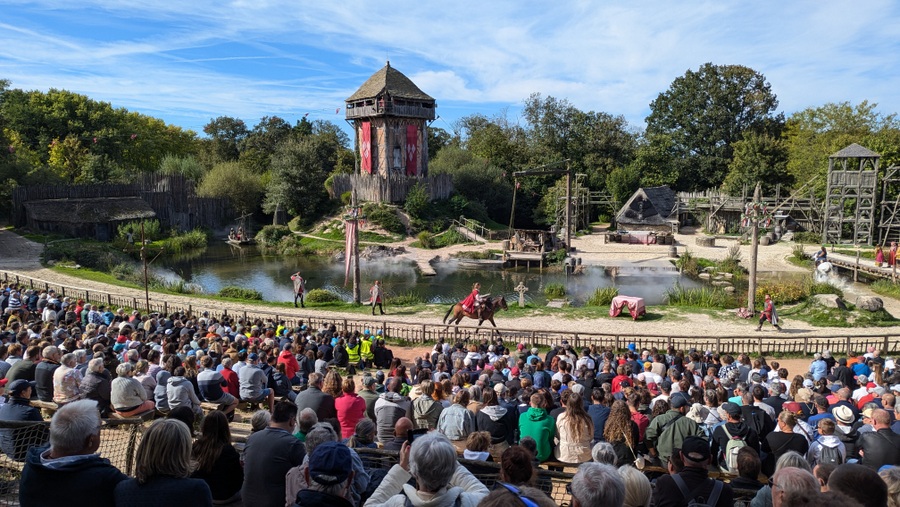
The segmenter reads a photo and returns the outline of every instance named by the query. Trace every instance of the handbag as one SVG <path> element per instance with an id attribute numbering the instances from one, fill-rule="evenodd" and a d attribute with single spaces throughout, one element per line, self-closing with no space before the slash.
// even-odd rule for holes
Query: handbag
<path id="1" fill-rule="evenodd" d="M 627 437 L 623 430 L 623 436 L 625 445 L 628 447 L 632 454 L 634 459 L 632 464 L 639 470 L 643 470 L 646 466 L 646 459 L 641 452 L 635 452 L 633 448 L 628 445 Z"/>

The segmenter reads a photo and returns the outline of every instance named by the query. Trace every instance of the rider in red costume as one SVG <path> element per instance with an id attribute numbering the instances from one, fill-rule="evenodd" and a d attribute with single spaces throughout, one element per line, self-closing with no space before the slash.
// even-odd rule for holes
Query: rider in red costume
<path id="1" fill-rule="evenodd" d="M 460 303 L 464 311 L 478 314 L 479 318 L 481 318 L 481 312 L 487 295 L 482 296 L 479 291 L 481 287 L 480 283 L 476 282 L 473 286 L 472 292 L 462 301 Z"/>

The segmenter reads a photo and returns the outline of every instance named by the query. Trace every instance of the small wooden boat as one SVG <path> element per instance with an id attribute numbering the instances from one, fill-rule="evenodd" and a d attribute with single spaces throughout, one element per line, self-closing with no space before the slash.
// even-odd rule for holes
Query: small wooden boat
<path id="1" fill-rule="evenodd" d="M 229 238 L 225 241 L 232 245 L 241 247 L 251 245 L 253 245 L 257 242 L 251 238 L 243 239 L 243 240 L 235 238 Z"/>

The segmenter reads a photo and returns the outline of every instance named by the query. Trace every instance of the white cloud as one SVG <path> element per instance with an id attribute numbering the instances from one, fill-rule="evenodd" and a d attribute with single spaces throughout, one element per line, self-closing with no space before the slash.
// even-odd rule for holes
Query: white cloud
<path id="1" fill-rule="evenodd" d="M 0 27 L 0 75 L 22 88 L 65 88 L 175 122 L 200 121 L 223 114 L 254 121 L 263 115 L 301 116 L 308 110 L 332 120 L 334 109 L 388 59 L 438 101 L 442 115 L 481 113 L 490 117 L 505 107 L 517 108 L 533 92 L 565 98 L 580 108 L 624 115 L 633 125 L 641 126 L 650 102 L 679 75 L 706 62 L 747 65 L 767 76 L 786 113 L 834 101 L 871 99 L 886 112 L 900 111 L 900 99 L 893 90 L 898 46 L 898 6 L 886 0 L 856 4 L 809 2 L 674 2 L 661 0 L 631 4 L 608 2 L 456 2 L 441 4 L 406 1 L 382 2 L 300 2 L 235 0 L 230 2 L 155 2 L 138 4 L 116 0 L 0 2 L 5 15 Z"/>

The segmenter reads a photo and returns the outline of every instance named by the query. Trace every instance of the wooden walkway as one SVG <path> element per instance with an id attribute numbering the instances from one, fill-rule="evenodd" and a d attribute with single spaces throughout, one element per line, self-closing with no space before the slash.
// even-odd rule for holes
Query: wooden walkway
<path id="1" fill-rule="evenodd" d="M 853 272 L 853 278 L 854 282 L 858 281 L 861 272 L 864 276 L 895 281 L 897 280 L 900 273 L 893 267 L 887 266 L 879 267 L 875 266 L 874 261 L 869 259 L 841 254 L 835 253 L 828 253 L 828 262 L 839 268 L 848 270 Z"/>

